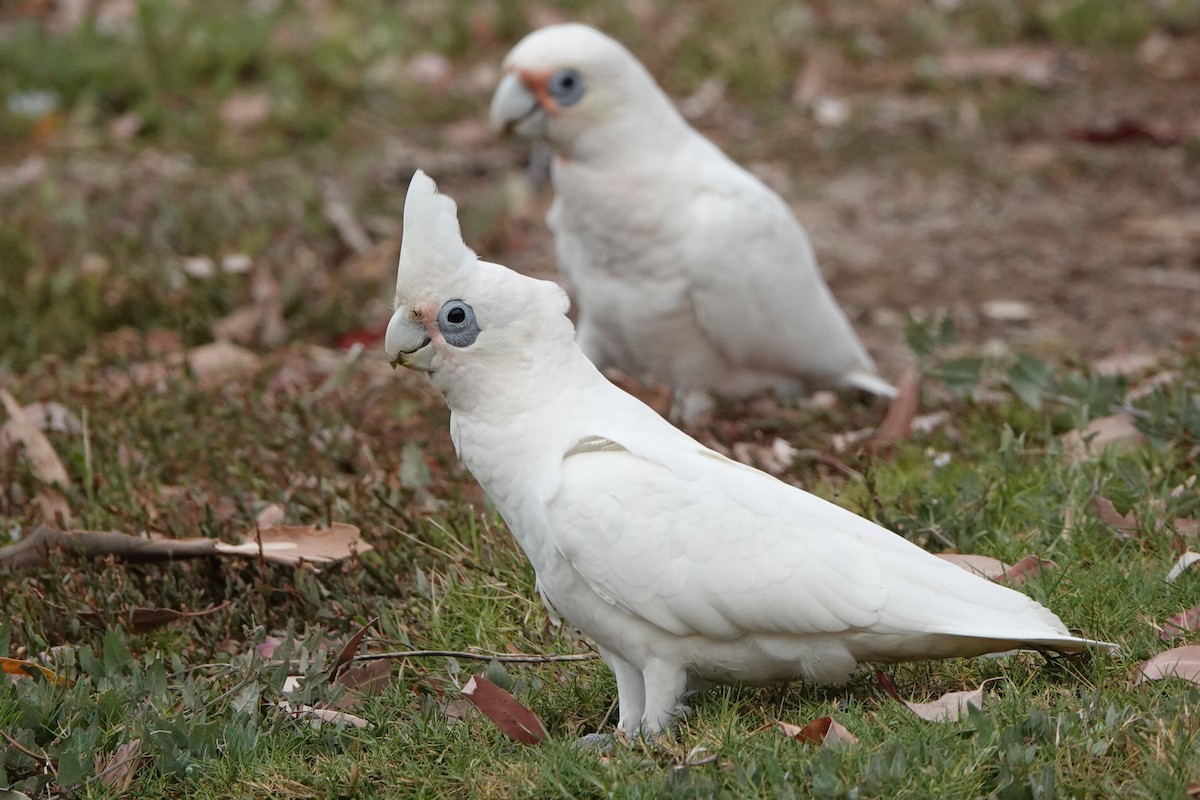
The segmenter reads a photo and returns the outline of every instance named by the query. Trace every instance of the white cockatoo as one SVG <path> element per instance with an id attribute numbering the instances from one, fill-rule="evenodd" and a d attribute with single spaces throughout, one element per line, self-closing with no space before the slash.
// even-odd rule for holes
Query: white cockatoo
<path id="1" fill-rule="evenodd" d="M 685 693 L 714 682 L 768 683 L 799 679 L 822 684 L 844 683 L 860 661 L 883 662 L 969 656 L 1029 646 L 1075 652 L 1092 643 L 1071 635 L 1054 613 L 1025 595 L 967 572 L 862 517 L 706 448 L 608 381 L 580 350 L 567 315 L 568 299 L 561 287 L 480 260 L 461 240 L 455 204 L 419 171 L 408 189 L 394 311 L 384 339 L 388 360 L 428 374 L 451 408 L 450 432 L 458 454 L 491 498 L 536 571 L 538 591 L 550 609 L 592 639 L 617 680 L 620 730 L 658 732 L 676 717 Z"/>
<path id="2" fill-rule="evenodd" d="M 619 43 L 585 24 L 563 24 L 543 28 L 525 37 L 508 55 L 489 110 L 492 126 L 547 143 L 554 152 L 551 175 L 556 196 L 546 220 L 554 235 L 559 268 L 571 285 L 578 310 L 578 344 L 598 368 L 615 367 L 639 379 L 652 378 L 674 390 L 673 415 L 689 420 L 712 407 L 710 392 L 740 398 L 770 388 L 786 399 L 813 388 L 850 387 L 892 397 L 896 390 L 878 375 L 876 367 L 819 272 L 808 235 L 781 198 L 688 125 L 645 68 Z"/>

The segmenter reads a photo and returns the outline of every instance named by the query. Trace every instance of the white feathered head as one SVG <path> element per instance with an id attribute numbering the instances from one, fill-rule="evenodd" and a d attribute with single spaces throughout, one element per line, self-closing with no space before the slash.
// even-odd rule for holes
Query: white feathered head
<path id="1" fill-rule="evenodd" d="M 569 305 L 565 292 L 557 284 L 528 277 L 496 264 L 480 261 L 462 240 L 455 201 L 437 192 L 436 184 L 423 171 L 417 171 L 410 184 L 404 210 L 404 228 L 397 274 L 395 309 L 385 335 L 385 350 L 390 362 L 431 374 L 436 385 L 443 390 L 465 370 L 479 372 L 498 366 L 507 368 L 533 357 L 542 348 L 560 346 L 573 340 L 573 328 L 565 315 Z"/>
<path id="2" fill-rule="evenodd" d="M 503 61 L 504 74 L 491 102 L 490 119 L 493 128 L 547 141 L 559 153 L 576 159 L 619 154 L 633 141 L 643 150 L 658 142 L 668 144 L 686 124 L 642 64 L 622 44 L 589 26 L 573 23 L 544 27 L 524 37 Z"/>

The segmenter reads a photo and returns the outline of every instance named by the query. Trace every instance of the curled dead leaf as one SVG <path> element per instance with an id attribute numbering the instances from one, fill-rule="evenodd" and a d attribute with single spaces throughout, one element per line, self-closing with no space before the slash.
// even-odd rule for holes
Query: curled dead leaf
<path id="1" fill-rule="evenodd" d="M 55 684 L 66 686 L 75 686 L 75 681 L 60 676 L 52 670 L 37 663 L 5 657 L 0 657 L 0 673 L 22 677 L 34 677 L 41 676 Z"/>
<path id="2" fill-rule="evenodd" d="M 994 558 L 986 556 L 952 553 L 940 553 L 938 557 L 995 582 L 1008 584 L 1014 586 L 1020 585 L 1046 568 L 1058 568 L 1054 561 L 1031 554 L 1011 565 Z"/>
<path id="3" fill-rule="evenodd" d="M 221 103 L 218 114 L 225 126 L 234 132 L 244 132 L 259 126 L 269 118 L 272 106 L 271 96 L 264 92 L 237 91 Z"/>
<path id="4" fill-rule="evenodd" d="M 346 687 L 347 691 L 335 705 L 341 709 L 348 709 L 363 697 L 380 695 L 391 683 L 391 674 L 389 661 L 383 659 L 353 664 L 343 669 L 333 683 Z"/>
<path id="5" fill-rule="evenodd" d="M 370 621 L 351 636 L 335 658 L 332 668 L 332 674 L 336 676 L 340 668 L 353 660 L 372 625 L 379 619 L 375 618 Z"/>
<path id="6" fill-rule="evenodd" d="M 260 528 L 267 528 L 276 527 L 282 525 L 286 516 L 285 508 L 275 503 L 271 503 L 264 508 L 256 515 L 255 524 Z"/>
<path id="7" fill-rule="evenodd" d="M 1058 49 L 1019 44 L 995 48 L 964 51 L 951 50 L 943 55 L 940 62 L 940 70 L 945 77 L 955 80 L 972 80 L 990 78 L 1005 78 L 1039 88 L 1047 88 L 1064 80 L 1071 73 L 1071 65 Z"/>
<path id="8" fill-rule="evenodd" d="M 70 480 L 65 467 L 40 427 L 30 419 L 26 409 L 22 408 L 8 391 L 0 388 L 0 399 L 9 417 L 5 427 L 11 437 L 23 444 L 34 474 L 41 484 L 36 495 L 44 519 L 51 524 L 69 525 L 71 518 L 69 507 L 60 489 L 70 486 Z"/>
<path id="9" fill-rule="evenodd" d="M 461 693 L 494 722 L 501 731 L 514 740 L 524 744 L 535 744 L 550 738 L 543 724 L 534 712 L 522 704 L 513 696 L 481 676 L 475 676 L 462 688 Z"/>
<path id="10" fill-rule="evenodd" d="M 939 722 L 956 721 L 971 708 L 982 708 L 983 689 L 997 678 L 984 681 L 976 690 L 949 692 L 931 701 L 916 703 L 904 700 L 889 677 L 881 671 L 876 671 L 876 677 L 881 687 L 889 696 L 906 707 L 922 720 Z"/>
<path id="11" fill-rule="evenodd" d="M 276 705 L 293 717 L 312 717 L 314 728 L 322 722 L 328 722 L 340 726 L 349 725 L 358 728 L 368 728 L 371 724 L 365 719 L 341 710 L 326 708 L 320 708 L 308 705 L 302 705 L 294 707 L 286 701 L 281 701 Z"/>
<path id="12" fill-rule="evenodd" d="M 1110 499 L 1102 496 L 1097 496 L 1092 499 L 1092 505 L 1099 519 L 1115 529 L 1125 536 L 1129 536 L 1137 532 L 1139 525 L 1137 517 L 1132 510 L 1126 514 L 1120 513 Z"/>
<path id="13" fill-rule="evenodd" d="M 776 724 L 782 732 L 800 742 L 825 746 L 842 744 L 847 745 L 857 744 L 859 740 L 843 726 L 831 717 L 826 716 L 814 720 L 802 727 L 780 721 Z"/>
<path id="14" fill-rule="evenodd" d="M 1135 669 L 1135 684 L 1171 678 L 1180 678 L 1200 685 L 1200 645 L 1190 645 L 1176 648 L 1162 652 L 1139 664 Z"/>
<path id="15" fill-rule="evenodd" d="M 951 692 L 945 694 L 934 700 L 921 703 L 915 703 L 904 700 L 904 705 L 920 718 L 929 721 L 954 721 L 958 719 L 972 707 L 978 709 L 982 707 L 983 691 L 982 686 L 975 690 Z"/>
<path id="16" fill-rule="evenodd" d="M 920 404 L 920 372 L 914 368 L 905 372 L 898 385 L 898 393 L 891 403 L 884 419 L 872 437 L 872 443 L 877 446 L 909 438 Z"/>
<path id="17" fill-rule="evenodd" d="M 226 600 L 220 604 L 204 610 L 187 612 L 163 608 L 134 608 L 124 614 L 110 615 L 90 610 L 79 613 L 80 617 L 101 625 L 111 624 L 122 625 L 135 633 L 145 633 L 160 628 L 177 621 L 208 616 L 229 607 L 230 601 Z"/>
<path id="18" fill-rule="evenodd" d="M 938 557 L 987 579 L 993 580 L 1003 575 L 1010 566 L 993 557 L 969 554 L 951 553 L 938 553 Z"/>
<path id="19" fill-rule="evenodd" d="M 185 354 L 187 367 L 200 385 L 206 387 L 212 387 L 256 373 L 261 367 L 262 359 L 253 352 L 226 341 L 219 341 L 193 348 Z"/>
<path id="20" fill-rule="evenodd" d="M 1200 563 L 1200 553 L 1188 551 L 1181 556 L 1167 574 L 1167 581 L 1172 583 L 1195 564 Z"/>
<path id="21" fill-rule="evenodd" d="M 102 759 L 96 756 L 96 777 L 103 786 L 121 792 L 128 788 L 138 765 L 143 761 L 140 744 L 140 737 L 122 743 L 108 758 Z"/>
<path id="22" fill-rule="evenodd" d="M 1160 639 L 1165 641 L 1191 633 L 1200 632 L 1200 605 L 1174 616 L 1164 624 L 1160 632 Z"/>
<path id="23" fill-rule="evenodd" d="M 322 530 L 315 525 L 301 526 L 280 526 L 262 529 L 249 533 L 243 543 L 236 545 L 216 542 L 213 549 L 220 554 L 260 557 L 267 562 L 289 565 L 307 564 L 316 565 L 332 563 L 374 549 L 361 538 L 359 527 L 343 523 L 333 523 L 329 528 Z"/>
<path id="24" fill-rule="evenodd" d="M 1108 449 L 1115 448 L 1124 450 L 1136 448 L 1145 442 L 1145 437 L 1136 427 L 1132 416 L 1128 414 L 1116 414 L 1091 420 L 1083 429 L 1069 431 L 1061 437 L 1064 452 L 1072 462 L 1078 463 L 1090 457 L 1098 456 Z"/>

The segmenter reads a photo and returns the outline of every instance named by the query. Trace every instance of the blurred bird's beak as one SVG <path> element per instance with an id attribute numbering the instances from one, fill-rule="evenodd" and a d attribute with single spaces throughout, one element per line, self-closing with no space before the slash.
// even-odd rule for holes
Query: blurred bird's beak
<path id="1" fill-rule="evenodd" d="M 432 348 L 427 347 L 432 342 L 425 329 L 413 316 L 406 306 L 399 306 L 394 312 L 386 330 L 385 339 L 385 352 L 392 367 L 401 366 L 424 372 L 431 372 Z"/>
<path id="2" fill-rule="evenodd" d="M 543 138 L 546 121 L 546 115 L 536 95 L 527 88 L 517 73 L 509 72 L 503 77 L 492 98 L 489 117 L 493 129 L 505 134 L 516 133 L 527 138 Z"/>

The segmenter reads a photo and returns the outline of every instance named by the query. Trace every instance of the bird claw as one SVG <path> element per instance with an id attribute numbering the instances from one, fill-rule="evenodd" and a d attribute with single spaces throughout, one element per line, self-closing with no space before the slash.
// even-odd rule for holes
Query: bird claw
<path id="1" fill-rule="evenodd" d="M 588 750 L 604 754 L 610 753 L 614 751 L 616 746 L 616 737 L 611 734 L 605 734 L 597 732 L 586 734 L 575 740 L 574 747 L 578 750 Z"/>

